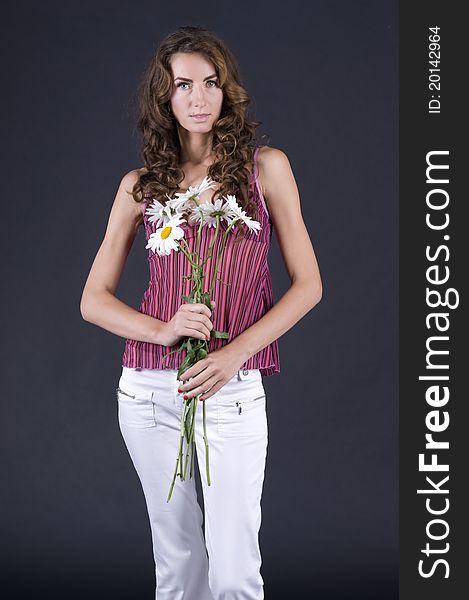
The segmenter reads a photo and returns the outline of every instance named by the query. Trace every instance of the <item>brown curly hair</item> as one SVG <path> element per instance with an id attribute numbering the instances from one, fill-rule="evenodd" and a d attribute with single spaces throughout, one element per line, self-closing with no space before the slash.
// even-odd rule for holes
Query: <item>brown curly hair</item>
<path id="1" fill-rule="evenodd" d="M 221 185 L 213 194 L 212 201 L 216 195 L 235 194 L 239 203 L 250 216 L 257 218 L 257 209 L 249 194 L 249 179 L 252 168 L 252 157 L 256 144 L 256 128 L 262 123 L 248 119 L 247 113 L 250 97 L 242 85 L 238 66 L 234 57 L 223 41 L 214 33 L 206 28 L 195 26 L 183 26 L 165 37 L 147 66 L 138 89 L 138 116 L 137 125 L 143 136 L 142 156 L 146 172 L 140 174 L 139 179 L 133 186 L 132 194 L 136 202 L 142 202 L 146 193 L 157 199 L 163 204 L 167 202 L 166 194 L 171 196 L 180 190 L 179 185 L 185 176 L 180 166 L 180 145 L 177 133 L 177 123 L 170 106 L 173 84 L 170 62 L 172 55 L 178 52 L 187 53 L 200 53 L 214 65 L 223 94 L 223 101 L 220 116 L 212 129 L 212 149 L 214 160 L 206 174 Z"/>

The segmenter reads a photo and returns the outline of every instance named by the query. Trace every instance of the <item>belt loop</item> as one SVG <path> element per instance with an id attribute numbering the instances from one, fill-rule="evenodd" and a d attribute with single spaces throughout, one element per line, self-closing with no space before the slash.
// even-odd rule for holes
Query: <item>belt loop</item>
<path id="1" fill-rule="evenodd" d="M 242 374 L 242 369 L 239 369 L 237 375 L 237 379 L 240 380 L 242 379 L 241 372 Z"/>

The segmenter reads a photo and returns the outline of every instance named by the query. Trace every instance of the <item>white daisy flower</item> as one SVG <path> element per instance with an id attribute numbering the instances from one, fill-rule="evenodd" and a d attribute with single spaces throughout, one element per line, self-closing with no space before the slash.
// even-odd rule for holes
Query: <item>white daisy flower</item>
<path id="1" fill-rule="evenodd" d="M 230 222 L 230 207 L 222 198 L 218 198 L 213 202 L 206 202 L 202 203 L 191 212 L 198 224 L 203 219 L 203 224 L 209 227 L 216 227 L 217 220 L 216 217 L 219 216 L 220 222 L 224 220 L 229 224 Z"/>
<path id="2" fill-rule="evenodd" d="M 169 255 L 173 250 L 178 251 L 179 247 L 176 241 L 184 237 L 184 230 L 179 225 L 186 220 L 179 215 L 174 215 L 169 218 L 163 227 L 151 234 L 145 249 L 151 249 L 156 253 L 160 255 Z"/>
<path id="3" fill-rule="evenodd" d="M 146 209 L 146 214 L 150 215 L 149 222 L 156 222 L 156 227 L 164 227 L 170 219 L 175 215 L 183 215 L 185 201 L 181 201 L 178 199 L 171 198 L 167 193 L 168 202 L 164 205 L 154 198 L 150 207 Z"/>
<path id="4" fill-rule="evenodd" d="M 157 221 L 156 225 L 157 227 L 163 222 L 163 217 L 164 205 L 155 199 L 153 198 L 151 206 L 146 209 L 145 214 L 150 215 L 149 222 L 153 222 Z"/>
<path id="5" fill-rule="evenodd" d="M 168 202 L 164 205 L 155 199 L 152 200 L 152 204 L 145 211 L 147 215 L 150 215 L 149 222 L 156 222 L 156 227 L 164 226 L 167 222 L 173 215 L 176 211 L 174 209 L 174 201 L 166 194 L 167 199 L 168 197 Z"/>
<path id="6" fill-rule="evenodd" d="M 227 204 L 229 208 L 229 212 L 230 216 L 232 219 L 237 218 L 241 218 L 244 211 L 242 209 L 238 204 L 235 196 L 233 195 L 228 194 L 225 198 Z"/>
<path id="7" fill-rule="evenodd" d="M 181 215 L 186 209 L 186 200 L 185 198 L 181 199 L 177 197 L 175 198 L 170 198 L 167 204 L 173 210 L 173 214 L 177 214 Z"/>
<path id="8" fill-rule="evenodd" d="M 217 184 L 212 179 L 207 176 L 203 180 L 198 186 L 190 186 L 186 192 L 180 193 L 180 192 L 175 194 L 178 205 L 184 205 L 190 201 L 195 199 L 201 194 L 208 189 L 212 188 Z"/>
<path id="9" fill-rule="evenodd" d="M 226 197 L 226 203 L 229 207 L 228 214 L 231 219 L 231 223 L 235 220 L 242 220 L 246 225 L 249 229 L 255 231 L 257 234 L 261 227 L 259 222 L 254 220 L 246 214 L 246 213 L 238 204 L 235 196 L 228 194 Z"/>

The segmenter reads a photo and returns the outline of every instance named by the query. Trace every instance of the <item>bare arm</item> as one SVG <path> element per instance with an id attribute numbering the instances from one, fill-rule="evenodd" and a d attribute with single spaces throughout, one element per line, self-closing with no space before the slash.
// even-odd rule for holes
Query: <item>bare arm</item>
<path id="1" fill-rule="evenodd" d="M 125 338 L 171 346 L 186 334 L 203 339 L 209 334 L 213 326 L 209 319 L 211 312 L 204 304 L 182 305 L 171 321 L 167 323 L 151 316 L 143 314 L 118 299 L 115 295 L 126 261 L 142 220 L 142 205 L 135 202 L 131 194 L 133 186 L 138 177 L 138 171 L 134 170 L 126 174 L 121 181 L 111 210 L 104 238 L 96 255 L 83 290 L 80 306 L 82 317 L 87 321 Z"/>
<path id="2" fill-rule="evenodd" d="M 292 327 L 322 299 L 322 284 L 318 265 L 310 238 L 302 217 L 298 189 L 287 156 L 280 150 L 273 148 L 262 148 L 259 153 L 259 182 L 264 182 L 264 194 L 276 233 L 283 259 L 292 284 L 287 291 L 262 318 L 244 331 L 228 344 L 239 356 L 242 363 L 282 335 Z"/>

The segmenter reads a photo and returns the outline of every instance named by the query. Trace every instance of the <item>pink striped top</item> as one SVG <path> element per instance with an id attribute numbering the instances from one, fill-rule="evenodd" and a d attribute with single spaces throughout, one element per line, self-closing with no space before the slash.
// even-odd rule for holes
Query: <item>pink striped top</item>
<path id="1" fill-rule="evenodd" d="M 261 318 L 273 305 L 272 284 L 267 260 L 272 233 L 272 224 L 258 180 L 257 157 L 259 146 L 254 152 L 250 189 L 257 206 L 261 228 L 258 232 L 247 230 L 244 239 L 234 244 L 236 228 L 230 229 L 219 265 L 217 280 L 214 286 L 212 298 L 216 303 L 211 316 L 214 329 L 228 332 L 229 339 L 211 338 L 207 345 L 210 352 L 228 343 Z M 192 282 L 182 277 L 190 274 L 190 266 L 183 252 L 172 251 L 170 255 L 160 256 L 149 249 L 148 257 L 150 274 L 149 286 L 141 300 L 139 311 L 163 321 L 168 322 L 184 302 L 183 295 L 189 295 Z M 183 350 L 167 356 L 163 365 L 163 357 L 167 353 L 178 348 L 180 342 L 170 347 L 126 338 L 122 366 L 158 369 L 168 368 L 178 369 L 187 352 Z M 240 366 L 244 369 L 259 369 L 262 375 L 268 376 L 280 372 L 278 341 L 274 341 L 252 356 Z M 212 259 L 208 260 L 204 268 L 205 278 L 204 290 L 208 290 L 211 284 L 218 251 L 226 225 L 225 221 L 220 227 L 217 239 L 212 250 Z M 207 256 L 209 246 L 214 237 L 215 227 L 202 227 L 199 251 L 199 256 Z M 145 213 L 147 203 L 151 203 L 151 197 L 146 195 L 142 204 L 143 220 L 147 241 L 156 228 Z M 197 227 L 182 223 L 186 241 L 191 251 L 195 250 Z"/>

